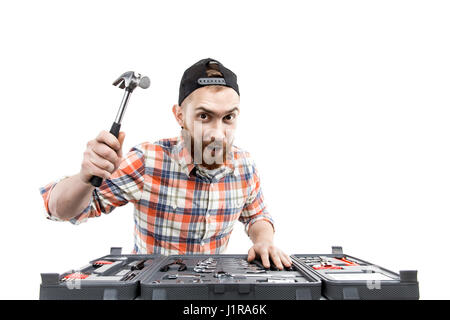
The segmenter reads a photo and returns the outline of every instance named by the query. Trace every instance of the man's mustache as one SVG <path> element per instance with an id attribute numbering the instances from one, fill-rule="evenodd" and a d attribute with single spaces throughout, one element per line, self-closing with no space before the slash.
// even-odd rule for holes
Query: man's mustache
<path id="1" fill-rule="evenodd" d="M 230 145 L 224 140 L 222 141 L 202 141 L 202 143 L 201 144 L 203 149 L 208 147 L 209 148 L 225 148 Z M 192 139 L 191 142 L 192 146 L 196 145 L 195 144 L 194 139 Z"/>
<path id="2" fill-rule="evenodd" d="M 203 146 L 205 147 L 214 148 L 224 148 L 226 147 L 226 143 L 224 142 L 218 142 L 213 141 L 209 142 L 203 142 Z"/>

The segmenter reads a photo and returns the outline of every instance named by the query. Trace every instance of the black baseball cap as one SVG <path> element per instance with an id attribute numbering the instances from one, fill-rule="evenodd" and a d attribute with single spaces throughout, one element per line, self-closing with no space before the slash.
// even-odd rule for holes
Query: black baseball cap
<path id="1" fill-rule="evenodd" d="M 209 85 L 221 85 L 229 87 L 233 89 L 240 95 L 236 75 L 232 71 L 225 67 L 217 60 L 210 58 L 206 58 L 197 62 L 187 69 L 185 71 L 182 77 L 180 84 L 178 105 L 180 105 L 187 96 L 197 89 Z M 215 63 L 220 71 L 223 75 L 223 77 L 208 77 L 206 72 L 207 68 L 210 63 Z"/>

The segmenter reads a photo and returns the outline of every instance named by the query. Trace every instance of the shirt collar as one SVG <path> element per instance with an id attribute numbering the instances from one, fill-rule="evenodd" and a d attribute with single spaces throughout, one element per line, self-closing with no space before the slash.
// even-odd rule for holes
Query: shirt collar
<path id="1" fill-rule="evenodd" d="M 179 163 L 184 173 L 189 177 L 195 167 L 201 171 L 201 167 L 197 164 L 194 164 L 190 153 L 186 147 L 183 136 L 181 134 L 176 138 L 176 142 L 172 150 L 172 155 L 175 160 Z M 232 147 L 232 151 L 229 151 L 232 155 L 231 159 L 226 159 L 224 165 L 227 169 L 219 176 L 224 176 L 231 173 L 234 175 L 238 174 L 236 169 L 237 169 L 236 165 L 235 154 L 233 151 L 233 145 Z"/>

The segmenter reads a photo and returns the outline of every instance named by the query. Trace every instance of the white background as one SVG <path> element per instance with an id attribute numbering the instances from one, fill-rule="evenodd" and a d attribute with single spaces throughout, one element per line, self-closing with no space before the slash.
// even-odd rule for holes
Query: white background
<path id="1" fill-rule="evenodd" d="M 0 299 L 38 299 L 41 272 L 61 272 L 82 266 L 90 260 L 108 253 L 111 246 L 122 246 L 125 253 L 132 250 L 133 208 L 130 204 L 79 226 L 46 220 L 38 188 L 55 179 L 78 173 L 86 143 L 104 129 L 108 130 L 116 114 L 123 92 L 110 84 L 124 71 L 134 70 L 149 76 L 153 82 L 149 90 L 135 90 L 121 127 L 127 134 L 124 151 L 141 142 L 176 136 L 180 130 L 170 109 L 177 102 L 179 81 L 185 69 L 202 58 L 216 58 L 237 74 L 241 92 L 241 115 L 235 144 L 249 151 L 257 163 L 267 206 L 276 221 L 276 244 L 288 253 L 329 253 L 332 245 L 342 245 L 345 252 L 393 270 L 417 269 L 422 299 L 448 299 L 449 231 L 450 153 L 449 149 L 450 5 L 445 1 L 132 1 L 7 1 L 0 4 L 1 176 L 1 227 Z M 251 244 L 239 222 L 232 235 L 227 253 L 246 253 Z"/>

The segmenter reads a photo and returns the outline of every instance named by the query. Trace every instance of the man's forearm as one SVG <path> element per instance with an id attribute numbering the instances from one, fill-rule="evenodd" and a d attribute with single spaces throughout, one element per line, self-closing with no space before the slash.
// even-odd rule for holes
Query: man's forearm
<path id="1" fill-rule="evenodd" d="M 63 220 L 69 220 L 79 215 L 88 205 L 93 191 L 95 187 L 89 184 L 84 183 L 80 178 L 79 174 L 78 174 L 62 180 L 57 183 L 50 194 L 49 203 L 49 210 L 51 215 Z"/>
<path id="2" fill-rule="evenodd" d="M 254 244 L 260 242 L 265 242 L 272 243 L 273 239 L 274 231 L 271 223 L 265 220 L 259 220 L 249 227 L 248 233 L 250 238 Z"/>

